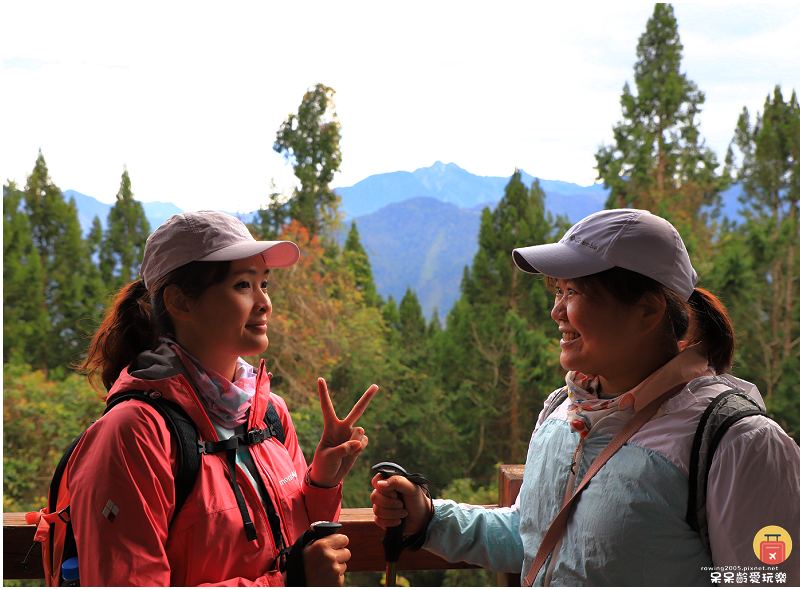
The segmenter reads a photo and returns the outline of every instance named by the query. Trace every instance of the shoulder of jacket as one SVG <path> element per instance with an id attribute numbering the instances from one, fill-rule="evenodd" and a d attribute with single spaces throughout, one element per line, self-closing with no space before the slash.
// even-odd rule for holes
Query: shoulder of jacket
<path id="1" fill-rule="evenodd" d="M 144 436 L 151 437 L 155 436 L 168 441 L 172 435 L 163 416 L 152 404 L 141 400 L 130 399 L 121 402 L 112 408 L 92 425 L 96 433 L 110 434 L 121 440 L 135 439 Z"/>

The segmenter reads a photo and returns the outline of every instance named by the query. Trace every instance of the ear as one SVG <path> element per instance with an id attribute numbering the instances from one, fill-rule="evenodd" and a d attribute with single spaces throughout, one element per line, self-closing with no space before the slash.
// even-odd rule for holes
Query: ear
<path id="1" fill-rule="evenodd" d="M 657 328 L 665 318 L 666 313 L 666 301 L 663 295 L 659 293 L 647 293 L 641 299 L 638 304 L 643 331 L 647 333 Z"/>
<path id="2" fill-rule="evenodd" d="M 189 298 L 175 285 L 168 285 L 164 291 L 164 303 L 167 310 L 173 320 L 184 321 L 189 321 L 193 306 L 194 301 Z"/>

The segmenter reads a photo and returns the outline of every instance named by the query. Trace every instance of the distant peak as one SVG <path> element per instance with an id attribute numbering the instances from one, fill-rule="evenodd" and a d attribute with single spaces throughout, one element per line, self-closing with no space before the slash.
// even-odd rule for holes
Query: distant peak
<path id="1" fill-rule="evenodd" d="M 422 167 L 415 170 L 413 174 L 418 175 L 432 172 L 440 174 L 447 172 L 464 171 L 460 166 L 452 162 L 446 164 L 439 160 L 438 160 L 428 167 Z"/>

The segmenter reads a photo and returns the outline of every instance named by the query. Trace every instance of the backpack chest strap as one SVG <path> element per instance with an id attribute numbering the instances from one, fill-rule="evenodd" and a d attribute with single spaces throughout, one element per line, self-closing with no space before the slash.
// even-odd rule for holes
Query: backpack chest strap
<path id="1" fill-rule="evenodd" d="M 197 441 L 198 447 L 199 454 L 215 454 L 238 448 L 251 446 L 259 444 L 268 439 L 279 436 L 276 430 L 272 425 L 267 425 L 267 427 L 261 430 L 253 429 L 245 433 L 235 434 L 229 439 L 221 441 Z"/>

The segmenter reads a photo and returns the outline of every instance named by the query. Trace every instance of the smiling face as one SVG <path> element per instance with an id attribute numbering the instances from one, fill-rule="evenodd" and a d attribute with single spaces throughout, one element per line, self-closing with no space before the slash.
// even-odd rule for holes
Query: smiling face
<path id="1" fill-rule="evenodd" d="M 556 294 L 551 316 L 558 324 L 559 330 L 562 334 L 560 342 L 561 349 L 560 362 L 564 369 L 579 371 L 586 374 L 600 376 L 601 389 L 608 395 L 623 393 L 638 383 L 637 367 L 642 353 L 642 328 L 640 320 L 641 311 L 636 307 L 622 305 L 601 288 L 589 291 L 579 286 L 579 282 L 571 279 L 557 279 L 556 284 Z"/>
<path id="2" fill-rule="evenodd" d="M 229 273 L 223 281 L 208 288 L 198 299 L 187 302 L 188 309 L 182 321 L 176 323 L 176 339 L 187 351 L 203 363 L 228 378 L 232 378 L 238 357 L 258 354 L 264 351 L 269 343 L 267 332 L 268 321 L 272 311 L 272 304 L 267 292 L 268 268 L 259 254 L 252 257 L 231 262 Z"/>

